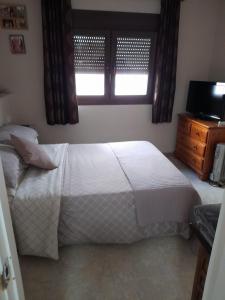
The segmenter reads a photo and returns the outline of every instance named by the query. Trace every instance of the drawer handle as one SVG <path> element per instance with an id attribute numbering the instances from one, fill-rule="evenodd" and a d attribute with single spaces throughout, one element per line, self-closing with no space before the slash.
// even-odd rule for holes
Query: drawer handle
<path id="1" fill-rule="evenodd" d="M 195 149 L 193 150 L 198 150 L 198 148 L 196 144 L 193 148 Z"/>
<path id="2" fill-rule="evenodd" d="M 199 136 L 200 136 L 200 132 L 196 132 L 196 135 Z"/>

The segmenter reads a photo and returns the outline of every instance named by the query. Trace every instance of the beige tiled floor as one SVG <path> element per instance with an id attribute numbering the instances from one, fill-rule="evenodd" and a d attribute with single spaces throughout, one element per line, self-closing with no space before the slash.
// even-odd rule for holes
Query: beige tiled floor
<path id="1" fill-rule="evenodd" d="M 26 257 L 21 258 L 22 271 L 26 295 L 27 300 L 120 300 L 189 300 L 191 295 L 192 282 L 193 282 L 196 257 L 191 247 L 191 242 L 178 237 L 168 237 L 166 238 L 156 238 L 140 242 L 130 245 L 117 246 L 83 245 L 67 247 L 60 250 L 60 261 L 53 261 L 45 259 Z"/>

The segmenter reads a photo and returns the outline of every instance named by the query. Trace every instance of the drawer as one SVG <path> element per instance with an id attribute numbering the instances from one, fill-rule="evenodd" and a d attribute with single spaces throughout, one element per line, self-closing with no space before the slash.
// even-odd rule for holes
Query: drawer
<path id="1" fill-rule="evenodd" d="M 177 156 L 185 163 L 198 172 L 200 172 L 202 171 L 203 163 L 204 160 L 200 157 L 194 154 L 190 151 L 189 151 L 185 148 L 179 145 L 178 147 L 177 145 L 176 152 Z"/>
<path id="2" fill-rule="evenodd" d="M 187 163 L 194 169 L 198 171 L 201 171 L 202 169 L 203 164 L 203 160 L 202 159 L 198 157 L 193 155 L 189 155 L 189 157 L 187 159 Z"/>
<path id="3" fill-rule="evenodd" d="M 204 157 L 205 154 L 206 144 L 204 144 L 195 139 L 193 139 L 189 137 L 182 134 L 182 132 L 178 132 L 177 143 L 182 146 L 190 150 L 195 154 L 200 155 L 198 156 Z"/>
<path id="4" fill-rule="evenodd" d="M 208 131 L 207 129 L 201 127 L 194 124 L 192 124 L 191 128 L 191 132 L 190 134 L 192 138 L 202 142 L 206 142 L 207 141 Z"/>
<path id="5" fill-rule="evenodd" d="M 180 118 L 179 121 L 178 126 L 178 130 L 182 132 L 187 135 L 190 135 L 191 129 L 191 122 L 189 120 L 183 119 Z"/>

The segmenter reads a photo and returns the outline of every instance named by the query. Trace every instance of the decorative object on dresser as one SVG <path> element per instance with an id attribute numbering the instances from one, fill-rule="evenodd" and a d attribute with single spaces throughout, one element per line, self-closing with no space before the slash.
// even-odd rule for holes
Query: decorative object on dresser
<path id="1" fill-rule="evenodd" d="M 216 145 L 219 143 L 225 143 L 225 127 L 218 126 L 218 122 L 214 121 L 207 121 L 199 119 L 194 117 L 189 114 L 179 114 L 176 147 L 175 153 L 176 157 L 182 161 L 194 170 L 197 171 L 196 172 L 202 180 L 207 180 L 212 169 L 213 162 Z"/>

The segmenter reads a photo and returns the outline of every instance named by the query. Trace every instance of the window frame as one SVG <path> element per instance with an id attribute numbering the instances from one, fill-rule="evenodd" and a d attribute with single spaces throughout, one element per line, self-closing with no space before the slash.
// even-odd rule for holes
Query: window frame
<path id="1" fill-rule="evenodd" d="M 155 66 L 155 53 L 157 37 L 157 33 L 159 22 L 159 14 L 131 13 L 95 11 L 73 10 L 73 34 L 100 34 L 98 35 L 104 34 L 106 37 L 105 44 L 106 42 L 105 55 L 105 85 L 104 83 L 105 92 L 103 96 L 89 95 L 83 95 L 77 96 L 78 105 L 105 105 L 152 104 L 152 88 Z M 125 35 L 127 37 L 131 36 L 138 37 L 151 37 L 151 45 L 149 61 L 149 65 L 151 65 L 148 80 L 147 95 L 114 95 L 115 89 L 115 75 L 116 37 Z M 102 24 L 104 24 L 104 30 L 102 30 Z"/>

